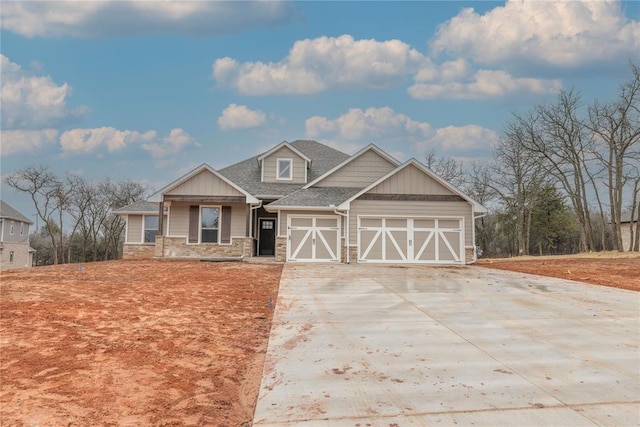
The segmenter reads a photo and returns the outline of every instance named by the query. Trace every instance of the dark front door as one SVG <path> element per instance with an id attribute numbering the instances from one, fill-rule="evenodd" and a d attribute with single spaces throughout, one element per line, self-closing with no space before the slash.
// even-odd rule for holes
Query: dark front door
<path id="1" fill-rule="evenodd" d="M 259 242 L 258 255 L 274 256 L 275 252 L 275 237 L 276 219 L 259 219 Z"/>

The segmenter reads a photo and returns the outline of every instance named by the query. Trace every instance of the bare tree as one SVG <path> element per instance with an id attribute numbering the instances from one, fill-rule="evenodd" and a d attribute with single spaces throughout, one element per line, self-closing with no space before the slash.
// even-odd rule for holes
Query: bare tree
<path id="1" fill-rule="evenodd" d="M 435 150 L 433 148 L 425 155 L 425 160 L 426 166 L 446 181 L 451 183 L 457 187 L 461 187 L 464 182 L 465 173 L 462 162 L 456 161 L 455 159 L 448 157 L 438 157 Z"/>
<path id="2" fill-rule="evenodd" d="M 521 116 L 514 115 L 514 120 L 507 125 L 503 135 L 495 148 L 495 161 L 492 168 L 493 174 L 490 185 L 505 205 L 508 213 L 514 216 L 515 222 L 517 251 L 518 255 L 527 255 L 529 250 L 529 241 L 532 213 L 545 176 L 539 153 L 528 149 L 534 139 L 539 137 L 533 132 L 536 117 L 532 116 L 526 119 Z"/>
<path id="3" fill-rule="evenodd" d="M 632 77 L 628 81 L 621 84 L 618 99 L 612 102 L 602 104 L 596 101 L 589 109 L 589 119 L 588 126 L 594 135 L 595 147 L 593 151 L 596 157 L 603 166 L 606 173 L 606 184 L 609 194 L 610 214 L 613 237 L 614 250 L 623 251 L 622 241 L 621 218 L 624 197 L 623 193 L 625 186 L 629 180 L 628 168 L 634 163 L 640 162 L 640 68 L 631 63 Z"/>
<path id="4" fill-rule="evenodd" d="M 58 251 L 59 243 L 57 240 L 58 235 L 62 227 L 54 220 L 54 215 L 62 209 L 61 204 L 62 184 L 58 177 L 46 166 L 31 166 L 17 171 L 6 178 L 6 184 L 18 191 L 29 194 L 36 210 L 38 216 L 42 221 L 44 225 L 51 243 L 53 252 L 53 263 L 58 265 Z"/>
<path id="5" fill-rule="evenodd" d="M 476 201 L 486 207 L 496 196 L 496 192 L 492 186 L 492 174 L 491 170 L 487 165 L 476 162 L 472 162 L 469 166 L 468 172 L 465 176 L 464 191 Z M 484 216 L 475 221 L 476 231 L 476 242 L 484 252 L 489 250 L 491 239 L 490 230 L 487 217 Z"/>
<path id="6" fill-rule="evenodd" d="M 580 249 L 584 252 L 594 249 L 587 185 L 590 177 L 585 172 L 589 167 L 585 154 L 588 150 L 590 141 L 585 134 L 585 127 L 577 115 L 580 107 L 580 95 L 574 91 L 561 91 L 556 102 L 550 104 L 537 106 L 529 117 L 518 116 L 519 121 L 531 137 L 525 139 L 526 149 L 537 155 L 547 174 L 555 178 L 569 198 L 576 214 L 580 230 Z"/>
<path id="7" fill-rule="evenodd" d="M 102 224 L 102 229 L 105 240 L 105 257 L 115 258 L 119 258 L 126 223 L 121 216 L 113 214 L 112 210 L 120 208 L 129 204 L 143 199 L 148 190 L 146 186 L 134 181 L 127 181 L 113 182 L 107 179 L 101 187 L 101 191 L 106 195 L 106 200 L 108 204 L 108 214 Z"/>

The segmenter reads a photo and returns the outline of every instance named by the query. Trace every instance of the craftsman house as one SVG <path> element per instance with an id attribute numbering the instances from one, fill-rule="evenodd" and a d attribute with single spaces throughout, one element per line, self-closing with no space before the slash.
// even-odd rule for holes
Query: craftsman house
<path id="1" fill-rule="evenodd" d="M 0 200 L 0 269 L 2 270 L 18 268 L 31 267 L 33 262 L 33 253 L 35 252 L 29 245 L 29 227 L 32 223 L 29 219 L 5 202 Z"/>
<path id="2" fill-rule="evenodd" d="M 291 143 L 284 141 L 264 153 L 219 170 L 203 164 L 162 188 L 145 201 L 132 204 L 116 211 L 127 218 L 124 257 L 193 258 L 238 258 L 273 256 L 279 261 L 328 262 L 462 264 L 475 263 L 474 219 L 486 214 L 486 209 L 414 159 L 402 163 L 372 144 L 351 156 L 315 141 L 299 140 Z"/>

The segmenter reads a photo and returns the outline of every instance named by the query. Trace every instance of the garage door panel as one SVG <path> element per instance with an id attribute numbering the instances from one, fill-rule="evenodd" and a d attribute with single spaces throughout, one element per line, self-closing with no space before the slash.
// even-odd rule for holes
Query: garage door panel
<path id="1" fill-rule="evenodd" d="M 336 219 L 332 218 L 317 218 L 315 226 L 318 228 L 336 228 L 337 224 Z"/>
<path id="2" fill-rule="evenodd" d="M 306 259 L 311 257 L 312 253 L 312 230 L 308 230 L 304 229 L 299 230 L 290 230 L 290 236 L 289 243 L 292 249 L 291 258 L 297 258 Z"/>
<path id="3" fill-rule="evenodd" d="M 407 245 L 408 239 L 406 230 L 400 231 L 393 230 L 391 231 L 387 231 L 386 246 L 386 259 L 389 260 L 402 261 L 407 259 Z"/>
<path id="4" fill-rule="evenodd" d="M 387 218 L 385 222 L 385 226 L 388 228 L 406 228 L 407 226 L 407 219 L 405 218 Z"/>
<path id="5" fill-rule="evenodd" d="M 439 219 L 438 222 L 438 227 L 441 228 L 458 229 L 460 228 L 460 224 L 459 220 L 443 219 Z"/>
<path id="6" fill-rule="evenodd" d="M 312 227 L 313 225 L 313 218 L 309 217 L 291 217 L 290 220 L 290 225 L 293 227 Z"/>
<path id="7" fill-rule="evenodd" d="M 337 258 L 335 244 L 338 234 L 338 230 L 325 230 L 316 232 L 316 240 L 315 245 L 316 249 L 315 258 L 318 259 L 328 259 L 332 260 Z"/>
<path id="8" fill-rule="evenodd" d="M 440 260 L 456 261 L 460 260 L 460 244 L 459 246 L 460 232 L 441 232 L 440 235 Z"/>
<path id="9" fill-rule="evenodd" d="M 414 250 L 414 259 L 421 261 L 435 260 L 435 240 L 433 239 L 435 232 L 431 231 L 414 231 L 414 242 L 413 246 Z"/>
<path id="10" fill-rule="evenodd" d="M 414 228 L 417 229 L 424 229 L 426 228 L 431 229 L 435 228 L 435 219 L 414 219 Z"/>
<path id="11" fill-rule="evenodd" d="M 362 262 L 417 263 L 445 263 L 449 264 L 462 263 L 463 254 L 462 249 L 462 220 L 458 218 L 424 218 L 420 217 L 398 218 L 364 218 L 359 218 L 359 248 L 358 261 Z"/>
<path id="12" fill-rule="evenodd" d="M 382 225 L 382 218 L 362 218 L 361 221 L 360 226 L 363 227 L 381 227 Z"/>
<path id="13" fill-rule="evenodd" d="M 338 217 L 289 216 L 287 259 L 289 261 L 317 261 L 322 262 L 335 261 L 339 261 L 340 255 L 340 221 Z"/>
<path id="14" fill-rule="evenodd" d="M 382 232 L 381 230 L 362 230 L 360 237 L 360 258 L 365 258 L 371 260 L 378 260 L 382 259 L 382 240 L 381 236 Z"/>

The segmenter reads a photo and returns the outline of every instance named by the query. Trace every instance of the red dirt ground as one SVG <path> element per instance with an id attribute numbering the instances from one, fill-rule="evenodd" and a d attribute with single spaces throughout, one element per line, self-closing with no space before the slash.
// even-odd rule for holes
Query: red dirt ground
<path id="1" fill-rule="evenodd" d="M 604 253 L 585 254 L 572 256 L 522 257 L 503 259 L 480 259 L 476 265 L 483 267 L 527 273 L 560 278 L 625 289 L 640 291 L 640 253 L 620 253 L 606 252 Z"/>
<path id="2" fill-rule="evenodd" d="M 99 425 L 205 425 L 230 426 L 251 425 L 273 312 L 268 301 L 276 299 L 282 266 L 273 264 L 139 261 L 112 261 L 106 262 L 42 267 L 1 272 L 0 288 L 0 425 L 78 426 Z"/>

